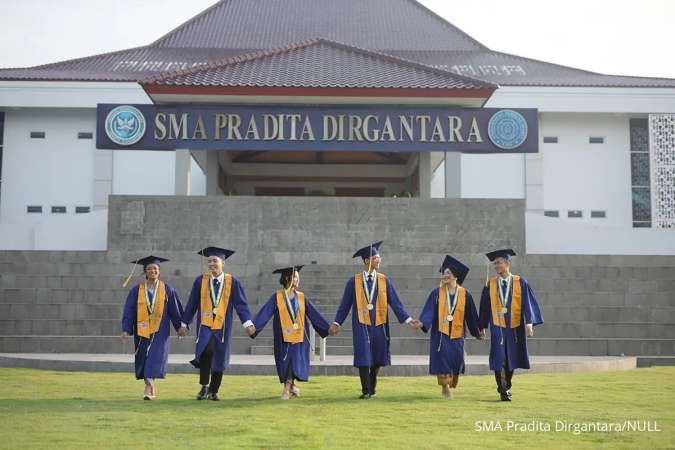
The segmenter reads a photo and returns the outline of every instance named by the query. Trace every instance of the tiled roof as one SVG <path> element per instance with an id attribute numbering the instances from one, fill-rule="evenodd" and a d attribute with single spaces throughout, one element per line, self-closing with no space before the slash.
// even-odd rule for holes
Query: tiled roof
<path id="1" fill-rule="evenodd" d="M 426 66 L 417 63 L 323 39 L 315 39 L 303 43 L 290 45 L 276 50 L 260 52 L 228 59 L 202 67 L 180 71 L 146 80 L 143 84 L 186 86 L 242 86 L 275 87 L 412 88 L 439 89 L 495 89 L 494 85 Z"/>
<path id="2" fill-rule="evenodd" d="M 452 73 L 505 86 L 654 87 L 675 88 L 675 79 L 605 75 L 493 51 L 479 43 L 414 0 L 222 0 L 148 46 L 140 47 L 29 68 L 0 69 L 0 80 L 138 81 L 224 60 L 235 56 L 264 51 L 269 53 L 295 42 L 303 42 L 320 37 L 352 46 L 402 58 Z M 342 70 L 345 77 L 355 74 L 353 64 L 339 69 L 338 64 L 351 61 L 342 52 L 332 52 L 337 60 L 328 60 L 328 54 L 315 55 L 320 49 L 315 48 L 304 53 L 327 65 L 336 73 Z M 289 61 L 301 53 L 292 52 L 275 59 Z M 314 73 L 328 69 L 304 66 L 304 70 Z M 262 62 L 245 65 L 250 68 Z M 353 84 L 363 80 L 352 79 Z"/>

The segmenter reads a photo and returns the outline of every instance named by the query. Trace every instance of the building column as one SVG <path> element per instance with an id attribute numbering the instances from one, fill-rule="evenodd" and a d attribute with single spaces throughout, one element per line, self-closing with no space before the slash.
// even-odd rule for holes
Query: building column
<path id="1" fill-rule="evenodd" d="M 429 152 L 420 152 L 418 160 L 418 173 L 419 193 L 419 197 L 422 198 L 427 199 L 431 198 L 431 180 L 432 176 L 431 161 L 431 156 Z"/>
<path id="2" fill-rule="evenodd" d="M 461 175 L 461 152 L 445 152 L 444 174 L 445 182 L 445 198 L 461 198 L 461 188 L 462 184 Z"/>
<path id="3" fill-rule="evenodd" d="M 205 173 L 206 179 L 206 195 L 222 195 L 223 193 L 219 186 L 219 170 L 220 172 L 219 156 L 217 151 L 206 151 L 206 169 Z"/>
<path id="4" fill-rule="evenodd" d="M 191 154 L 189 149 L 177 149 L 175 152 L 175 188 L 174 195 L 190 195 L 191 177 Z"/>

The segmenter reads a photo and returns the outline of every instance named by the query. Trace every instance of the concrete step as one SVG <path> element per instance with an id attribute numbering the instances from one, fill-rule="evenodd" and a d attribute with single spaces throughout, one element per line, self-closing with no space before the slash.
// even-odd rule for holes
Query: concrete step
<path id="1" fill-rule="evenodd" d="M 601 338 L 549 338 L 535 337 L 528 340 L 528 349 L 532 355 L 582 355 L 595 356 L 618 355 L 636 355 L 655 356 L 675 354 L 675 339 L 629 339 L 617 338 L 613 339 Z M 124 345 L 118 336 L 33 336 L 0 336 L 0 353 L 131 353 L 133 344 L 130 340 Z M 393 354 L 428 355 L 429 341 L 427 337 L 413 338 L 402 338 L 392 337 L 391 342 L 391 350 Z M 270 341 L 255 341 L 243 336 L 235 336 L 232 340 L 232 353 L 237 354 L 251 354 L 251 346 L 271 345 Z M 194 351 L 194 337 L 180 340 L 176 337 L 171 337 L 172 353 L 190 353 Z M 470 354 L 488 354 L 490 344 L 467 338 L 464 349 Z M 346 351 L 350 345 L 335 345 L 335 353 Z M 327 341 L 327 352 L 331 355 L 332 341 L 329 337 Z"/>

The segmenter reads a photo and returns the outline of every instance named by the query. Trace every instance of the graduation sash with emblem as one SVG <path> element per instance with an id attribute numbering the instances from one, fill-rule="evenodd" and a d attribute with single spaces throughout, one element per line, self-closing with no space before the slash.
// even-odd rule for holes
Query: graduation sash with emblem
<path id="1" fill-rule="evenodd" d="M 516 328 L 520 326 L 522 305 L 521 302 L 522 294 L 520 280 L 520 276 L 512 275 L 512 288 L 511 299 L 507 307 L 510 313 L 510 324 L 509 328 Z M 500 300 L 498 289 L 500 289 L 497 282 L 497 277 L 492 277 L 489 283 L 489 292 L 491 305 L 492 319 L 494 325 L 502 328 L 506 328 L 505 315 L 500 313 L 503 307 Z M 505 301 L 508 302 L 507 298 Z"/>
<path id="2" fill-rule="evenodd" d="M 298 303 L 298 311 L 295 323 L 287 306 L 283 289 L 276 292 L 276 304 L 279 315 L 283 340 L 284 342 L 291 343 L 302 343 L 304 339 L 305 304 L 304 295 L 301 291 L 296 291 Z M 297 324 L 297 328 L 293 326 Z"/>
<path id="3" fill-rule="evenodd" d="M 377 285 L 378 293 L 376 301 L 373 301 L 376 313 L 375 325 L 378 326 L 387 322 L 388 303 L 386 278 L 383 274 L 377 273 Z M 367 307 L 368 305 L 364 288 L 363 275 L 359 273 L 355 275 L 355 290 L 358 316 L 358 321 L 362 324 L 371 326 L 370 311 Z"/>
<path id="4" fill-rule="evenodd" d="M 230 298 L 232 283 L 232 274 L 225 274 L 224 281 L 224 286 L 221 287 L 221 299 L 216 308 L 215 318 L 214 315 L 214 306 L 210 294 L 210 275 L 203 275 L 202 278 L 200 293 L 201 319 L 201 324 L 215 330 L 222 329 Z"/>
<path id="5" fill-rule="evenodd" d="M 464 288 L 457 286 L 457 293 L 456 306 L 452 314 L 453 318 L 452 323 L 452 330 L 449 322 L 446 320 L 448 315 L 450 314 L 445 296 L 445 289 L 443 286 L 439 288 L 438 299 L 438 327 L 440 332 L 450 337 L 451 339 L 462 338 L 464 330 L 464 319 L 466 292 Z"/>
<path id="6" fill-rule="evenodd" d="M 154 294 L 152 312 L 149 311 L 149 306 L 146 300 L 146 290 L 145 283 L 140 283 L 137 296 L 137 330 L 136 334 L 141 337 L 150 338 L 150 335 L 157 332 L 160 326 L 166 301 L 166 288 L 164 282 L 159 281 L 158 286 Z"/>

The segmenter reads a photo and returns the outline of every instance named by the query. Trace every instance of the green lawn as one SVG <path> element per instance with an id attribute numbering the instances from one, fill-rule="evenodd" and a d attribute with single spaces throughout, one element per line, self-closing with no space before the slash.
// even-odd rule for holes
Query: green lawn
<path id="1" fill-rule="evenodd" d="M 366 401 L 356 399 L 360 389 L 357 377 L 315 377 L 302 385 L 302 397 L 286 402 L 279 400 L 280 386 L 274 377 L 224 377 L 220 402 L 196 402 L 197 375 L 172 375 L 158 382 L 158 399 L 149 402 L 141 400 L 142 382 L 134 380 L 132 374 L 74 373 L 0 368 L 0 448 L 199 448 L 434 448 L 571 448 L 604 446 L 610 448 L 675 448 L 675 368 L 651 368 L 609 373 L 518 375 L 514 378 L 514 402 L 499 403 L 492 376 L 470 376 L 461 378 L 454 400 L 443 400 L 433 377 L 381 377 L 378 386 L 378 398 Z M 595 422 L 621 422 L 632 419 L 655 422 L 660 432 L 593 432 L 576 434 L 555 430 L 556 419 L 570 423 Z M 551 424 L 551 432 L 507 431 L 508 420 L 522 424 L 534 422 Z M 500 421 L 504 431 L 476 431 L 476 421 Z"/>

